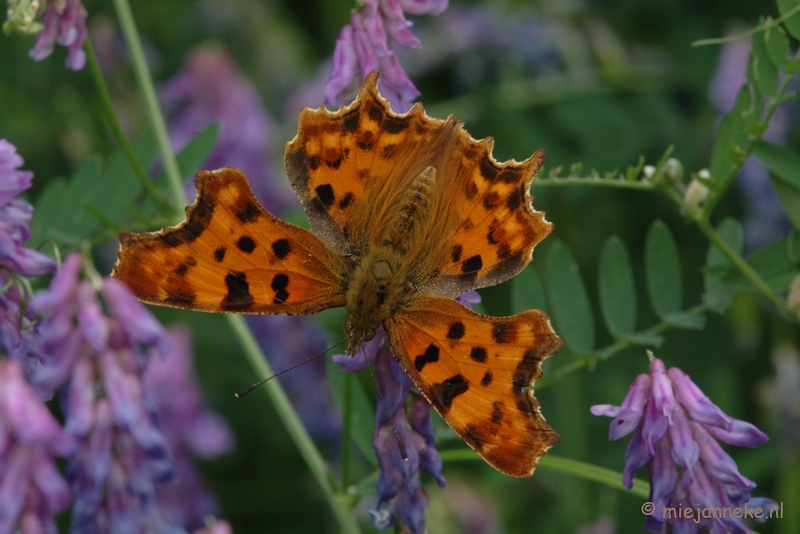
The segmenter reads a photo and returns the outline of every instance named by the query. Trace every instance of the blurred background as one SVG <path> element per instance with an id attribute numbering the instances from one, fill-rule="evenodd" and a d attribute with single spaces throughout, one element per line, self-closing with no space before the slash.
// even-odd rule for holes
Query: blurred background
<path id="1" fill-rule="evenodd" d="M 479 1 L 451 0 L 450 7 L 438 17 L 410 17 L 424 48 L 399 55 L 430 116 L 456 115 L 474 138 L 495 137 L 495 158 L 523 160 L 541 146 L 547 151 L 547 169 L 581 162 L 585 173 L 624 170 L 641 156 L 654 163 L 669 145 L 688 171 L 706 168 L 719 116 L 730 109 L 746 68 L 749 38 L 724 46 L 691 47 L 692 41 L 744 30 L 764 15 L 778 16 L 774 3 L 766 0 L 605 0 Z M 206 168 L 231 164 L 245 168 L 264 206 L 296 222 L 303 218 L 283 171 L 283 148 L 296 132 L 300 107 L 321 105 L 337 32 L 350 20 L 351 0 L 137 0 L 132 6 L 177 148 L 211 122 L 220 122 L 218 143 Z M 791 490 L 781 474 L 797 462 L 800 421 L 800 340 L 797 327 L 781 321 L 755 295 L 739 294 L 725 315 L 708 314 L 704 330 L 669 330 L 657 356 L 687 372 L 726 413 L 755 423 L 773 439 L 757 449 L 732 451 L 742 473 L 759 484 L 755 492 L 800 508 L 800 489 Z M 232 452 L 201 467 L 235 532 L 335 532 L 331 511 L 265 396 L 258 392 L 238 401 L 232 394 L 254 381 L 254 375 L 220 316 L 157 309 L 156 313 L 165 323 L 182 322 L 193 326 L 197 371 L 208 400 L 230 423 L 238 443 Z M 551 532 L 607 533 L 641 531 L 640 498 L 542 468 L 529 480 L 509 479 L 481 462 L 444 464 L 448 485 L 443 491 L 427 478 L 429 533 Z M 27 56 L 34 40 L 16 36 L 0 39 L 0 136 L 12 141 L 36 177 L 28 198 L 34 203 L 49 180 L 69 176 L 94 153 L 106 157 L 117 147 L 107 129 L 89 73 L 64 70 L 65 51 L 59 46 L 50 60 L 35 63 Z M 659 322 L 645 298 L 643 244 L 653 220 L 665 220 L 676 238 L 682 263 L 684 309 L 700 302 L 707 242 L 664 195 L 593 187 L 534 187 L 534 206 L 555 223 L 554 233 L 534 252 L 534 271 L 556 238 L 566 244 L 578 262 L 597 319 L 600 315 L 597 300 L 597 265 L 601 247 L 608 237 L 618 234 L 630 250 L 639 301 L 639 330 Z M 589 405 L 621 402 L 634 376 L 647 370 L 644 349 L 632 348 L 591 370 L 583 370 L 537 393 L 548 421 L 563 437 L 552 453 L 621 471 L 626 441 L 606 443 L 608 420 L 590 416 Z M 143 107 L 110 2 L 86 0 L 89 32 L 124 128 L 134 139 L 144 128 Z M 785 235 L 789 228 L 763 169 L 750 162 L 716 211 L 714 223 L 729 215 L 744 222 L 746 250 L 755 250 Z M 277 371 L 341 338 L 342 311 L 333 311 L 306 321 L 274 317 L 250 322 Z M 320 361 L 281 377 L 302 417 L 332 465 L 338 463 L 340 420 Z M 793 102 L 776 116 L 771 139 L 796 147 L 800 145 Z M 510 283 L 482 291 L 484 311 L 494 315 L 512 313 Z M 440 449 L 464 447 L 439 419 Z M 98 262 L 109 272 L 117 244 L 100 247 Z M 788 519 L 758 526 L 760 532 L 791 532 Z M 614 341 L 596 318 L 598 348 Z M 363 457 L 354 470 L 366 478 L 373 470 Z M 361 378 L 366 390 L 374 390 L 368 375 Z"/>

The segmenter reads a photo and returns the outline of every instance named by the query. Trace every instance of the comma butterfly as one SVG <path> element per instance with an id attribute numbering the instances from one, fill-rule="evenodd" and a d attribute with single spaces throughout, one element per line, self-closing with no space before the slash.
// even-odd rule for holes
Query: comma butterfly
<path id="1" fill-rule="evenodd" d="M 310 221 L 310 232 L 277 219 L 257 202 L 242 171 L 232 168 L 197 173 L 197 197 L 182 224 L 153 233 L 121 233 L 119 257 L 112 274 L 125 282 L 141 300 L 149 303 L 212 312 L 307 315 L 332 307 L 346 306 L 350 356 L 383 325 L 393 354 L 426 398 L 454 430 L 492 466 L 511 476 L 531 476 L 542 454 L 561 439 L 542 416 L 531 386 L 541 375 L 540 363 L 563 346 L 543 311 L 532 310 L 510 317 L 488 317 L 474 312 L 452 299 L 468 290 L 494 285 L 513 277 L 530 262 L 533 248 L 553 229 L 542 213 L 532 209 L 529 186 L 545 157 L 541 149 L 523 162 L 498 163 L 491 155 L 492 139 L 474 140 L 452 116 L 445 121 L 428 117 L 419 103 L 406 114 L 394 114 L 377 89 L 377 73 L 368 75 L 354 103 L 337 111 L 302 109 L 297 136 L 287 146 L 285 160 L 288 175 Z"/>

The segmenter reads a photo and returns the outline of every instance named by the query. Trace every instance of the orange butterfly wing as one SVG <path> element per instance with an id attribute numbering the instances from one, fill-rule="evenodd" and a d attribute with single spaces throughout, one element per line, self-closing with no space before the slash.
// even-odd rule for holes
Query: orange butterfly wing
<path id="1" fill-rule="evenodd" d="M 197 198 L 187 210 L 187 219 L 180 225 L 152 233 L 121 233 L 121 246 L 113 275 L 124 281 L 141 300 L 149 303 L 204 311 L 304 315 L 345 304 L 346 275 L 339 256 L 316 236 L 305 230 L 277 219 L 260 205 L 253 195 L 246 177 L 239 169 L 226 168 L 214 171 L 202 171 L 196 176 Z"/>
<path id="2" fill-rule="evenodd" d="M 455 431 L 490 464 L 503 473 L 513 476 L 530 476 L 536 467 L 539 458 L 560 439 L 541 414 L 532 390 L 533 383 L 542 375 L 540 364 L 547 357 L 560 349 L 563 343 L 553 330 L 546 315 L 534 309 L 511 317 L 490 317 L 481 315 L 448 298 L 421 296 L 412 300 L 384 323 L 393 353 L 422 393 Z"/>

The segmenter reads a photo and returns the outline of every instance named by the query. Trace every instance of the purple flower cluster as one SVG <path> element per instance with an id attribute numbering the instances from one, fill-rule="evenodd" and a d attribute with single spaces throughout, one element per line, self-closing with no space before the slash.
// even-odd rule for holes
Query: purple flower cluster
<path id="1" fill-rule="evenodd" d="M 346 101 L 351 95 L 344 94 L 351 86 L 356 73 L 360 73 L 359 81 L 372 71 L 380 71 L 379 90 L 391 103 L 396 112 L 408 112 L 414 99 L 420 94 L 405 72 L 392 48 L 390 42 L 407 49 L 419 48 L 421 44 L 409 29 L 413 24 L 404 17 L 406 12 L 415 15 L 429 14 L 438 15 L 448 7 L 448 0 L 360 0 L 361 8 L 353 11 L 350 24 L 345 25 L 338 36 L 334 52 L 333 67 L 324 92 L 326 104 L 338 105 L 343 95 Z"/>
<path id="2" fill-rule="evenodd" d="M 30 532 L 57 533 L 57 529 L 53 517 L 70 503 L 69 489 L 54 461 L 54 455 L 65 456 L 75 449 L 75 441 L 61 427 L 27 381 L 21 363 L 12 359 L 0 359 L 0 534 L 9 534 L 17 531 Z"/>
<path id="3" fill-rule="evenodd" d="M 193 458 L 212 459 L 228 451 L 234 446 L 234 439 L 226 421 L 205 406 L 202 399 L 202 392 L 194 374 L 190 329 L 183 327 L 174 327 L 169 330 L 171 351 L 168 358 L 154 358 L 150 360 L 144 375 L 144 385 L 155 405 L 159 423 L 168 443 L 176 476 L 169 483 L 158 485 L 156 489 L 157 500 L 171 523 L 193 529 L 203 526 L 205 518 L 218 513 L 216 502 L 206 488 L 201 476 L 195 469 Z"/>
<path id="4" fill-rule="evenodd" d="M 46 256 L 23 246 L 31 235 L 28 223 L 31 218 L 33 210 L 32 206 L 17 196 L 31 187 L 33 172 L 18 170 L 24 163 L 14 146 L 4 139 L 0 139 L 0 354 L 7 355 L 21 362 L 25 360 L 28 347 L 33 341 L 32 323 L 30 314 L 23 314 L 23 302 L 27 296 L 26 285 L 21 281 L 27 277 L 35 277 L 54 272 L 56 267 L 55 261 Z"/>
<path id="5" fill-rule="evenodd" d="M 40 61 L 50 56 L 56 43 L 68 48 L 68 56 L 66 62 L 66 68 L 73 70 L 81 70 L 86 62 L 86 55 L 82 48 L 86 37 L 86 22 L 87 12 L 80 0 L 48 0 L 46 4 L 43 19 L 43 29 L 39 34 L 34 48 L 30 52 L 30 56 L 35 60 Z"/>
<path id="6" fill-rule="evenodd" d="M 410 532 L 417 534 L 425 531 L 425 511 L 429 500 L 420 482 L 420 468 L 433 475 L 440 487 L 445 487 L 445 480 L 441 473 L 442 461 L 436 448 L 430 412 L 432 406 L 420 395 L 412 391 L 414 384 L 393 356 L 389 348 L 387 335 L 381 326 L 372 340 L 363 343 L 363 350 L 353 357 L 334 355 L 333 359 L 344 372 L 361 372 L 374 363 L 377 390 L 376 429 L 373 440 L 379 467 L 379 477 L 376 487 L 378 498 L 377 506 L 368 508 L 374 527 L 382 530 L 400 521 Z M 473 290 L 456 299 L 466 306 L 480 301 L 480 296 Z"/>
<path id="7" fill-rule="evenodd" d="M 238 69 L 233 61 L 224 51 L 207 46 L 198 46 L 190 52 L 181 70 L 160 88 L 160 99 L 170 114 L 169 127 L 171 143 L 178 151 L 210 123 L 218 122 L 220 126 L 217 143 L 202 167 L 211 169 L 232 166 L 242 169 L 248 176 L 254 192 L 261 203 L 274 214 L 296 203 L 296 198 L 286 182 L 278 183 L 270 167 L 269 149 L 274 128 L 254 86 Z M 191 198 L 194 194 L 194 183 L 190 180 L 186 189 Z"/>
<path id="8" fill-rule="evenodd" d="M 767 436 L 750 423 L 729 417 L 704 394 L 685 373 L 676 368 L 666 370 L 662 361 L 651 357 L 650 373 L 637 376 L 621 406 L 595 405 L 590 409 L 593 414 L 615 418 L 610 427 L 609 440 L 616 440 L 634 431 L 626 452 L 623 484 L 631 489 L 635 472 L 646 464 L 650 472 L 651 495 L 649 499 L 654 505 L 653 513 L 646 518 L 645 527 L 650 532 L 680 532 L 690 534 L 708 532 L 714 534 L 751 532 L 741 520 L 743 508 L 762 508 L 764 519 L 777 504 L 770 499 L 750 496 L 756 484 L 740 474 L 734 460 L 722 449 L 717 439 L 731 445 L 754 447 L 768 440 Z M 693 509 L 702 513 L 701 518 L 675 511 Z"/>

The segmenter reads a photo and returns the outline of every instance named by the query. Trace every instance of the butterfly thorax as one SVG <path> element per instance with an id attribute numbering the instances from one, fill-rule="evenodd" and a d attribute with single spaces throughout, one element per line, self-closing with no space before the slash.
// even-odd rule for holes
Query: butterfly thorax
<path id="1" fill-rule="evenodd" d="M 365 255 L 354 271 L 347 293 L 347 321 L 344 328 L 351 336 L 347 352 L 351 356 L 359 351 L 363 342 L 372 339 L 383 321 L 389 317 L 397 304 L 401 301 L 407 291 L 403 273 L 403 258 L 389 250 L 377 250 Z"/>

